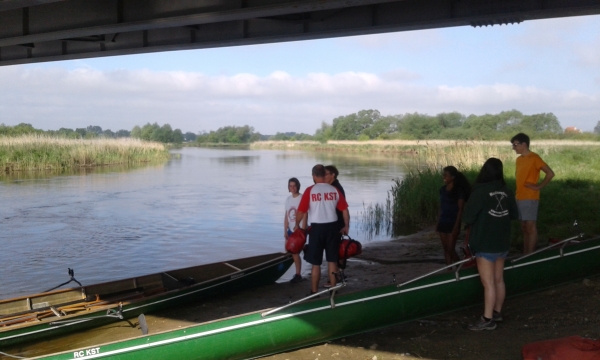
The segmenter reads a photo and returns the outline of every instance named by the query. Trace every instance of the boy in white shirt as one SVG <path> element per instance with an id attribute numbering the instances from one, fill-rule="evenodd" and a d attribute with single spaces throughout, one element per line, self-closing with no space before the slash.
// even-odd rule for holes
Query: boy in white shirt
<path id="1" fill-rule="evenodd" d="M 291 194 L 286 200 L 285 205 L 284 228 L 284 237 L 286 241 L 293 231 L 294 227 L 296 224 L 296 215 L 302 195 L 299 191 L 300 189 L 300 181 L 294 177 L 288 180 L 288 189 Z M 290 282 L 293 283 L 297 283 L 302 281 L 301 270 L 301 260 L 299 254 L 292 254 L 295 263 L 296 273 Z M 306 229 L 306 215 L 302 221 L 302 228 Z"/>

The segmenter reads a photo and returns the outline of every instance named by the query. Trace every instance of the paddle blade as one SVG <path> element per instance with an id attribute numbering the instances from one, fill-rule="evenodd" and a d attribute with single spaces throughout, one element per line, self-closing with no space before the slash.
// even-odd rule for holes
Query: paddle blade
<path id="1" fill-rule="evenodd" d="M 147 335 L 148 333 L 148 328 L 146 320 L 144 314 L 140 314 L 138 317 L 138 323 L 143 335 Z"/>

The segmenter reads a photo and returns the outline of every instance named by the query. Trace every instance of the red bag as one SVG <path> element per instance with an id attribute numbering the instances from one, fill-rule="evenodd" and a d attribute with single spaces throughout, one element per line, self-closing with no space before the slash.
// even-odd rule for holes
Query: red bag
<path id="1" fill-rule="evenodd" d="M 293 254 L 299 254 L 302 250 L 306 241 L 306 234 L 305 230 L 299 228 L 295 231 L 290 235 L 289 235 L 285 245 L 285 250 Z"/>
<path id="2" fill-rule="evenodd" d="M 571 337 L 536 342 L 525 345 L 522 349 L 522 355 L 524 360 L 535 360 L 539 359 L 550 360 L 560 360 L 564 359 L 575 360 L 595 360 L 600 359 L 600 340 L 593 340 L 584 338 L 577 336 L 569 336 Z"/>
<path id="3" fill-rule="evenodd" d="M 362 254 L 362 247 L 361 243 L 357 241 L 352 239 L 348 235 L 348 239 L 343 239 L 340 244 L 339 251 L 339 259 L 343 260 Z"/>

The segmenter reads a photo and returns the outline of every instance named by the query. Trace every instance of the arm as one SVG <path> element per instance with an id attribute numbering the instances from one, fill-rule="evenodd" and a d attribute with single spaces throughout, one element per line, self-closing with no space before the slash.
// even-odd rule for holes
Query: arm
<path id="1" fill-rule="evenodd" d="M 350 221 L 350 217 L 348 209 L 347 208 L 342 212 L 345 225 L 344 228 L 341 229 L 341 233 L 345 235 L 347 235 L 349 230 Z"/>
<path id="2" fill-rule="evenodd" d="M 545 176 L 542 182 L 538 184 L 534 184 L 528 183 L 524 186 L 530 189 L 538 191 L 545 187 L 551 180 L 555 175 L 551 168 L 547 165 L 543 165 L 540 170 L 545 173 Z"/>
<path id="3" fill-rule="evenodd" d="M 304 229 L 307 229 L 307 221 L 308 217 L 307 214 L 304 214 L 303 219 L 302 217 L 302 222 L 300 223 L 302 223 L 301 227 Z"/>
<path id="4" fill-rule="evenodd" d="M 294 231 L 298 229 L 300 225 L 301 221 L 302 221 L 306 214 L 307 213 L 298 210 L 296 213 L 296 223 L 293 229 Z"/>

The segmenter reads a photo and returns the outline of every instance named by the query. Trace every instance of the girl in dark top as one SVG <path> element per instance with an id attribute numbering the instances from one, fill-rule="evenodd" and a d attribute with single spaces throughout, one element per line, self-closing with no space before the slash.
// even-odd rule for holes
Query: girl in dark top
<path id="1" fill-rule="evenodd" d="M 458 256 L 455 249 L 460 229 L 462 214 L 464 206 L 469 197 L 471 189 L 470 185 L 466 177 L 453 166 L 448 166 L 443 169 L 443 177 L 444 185 L 439 189 L 440 197 L 440 210 L 436 230 L 439 234 L 444 250 L 445 261 L 448 265 L 459 260 Z"/>
<path id="2" fill-rule="evenodd" d="M 336 166 L 332 165 L 327 165 L 329 166 L 325 166 L 325 178 L 326 182 L 338 189 L 345 198 L 346 196 L 345 192 L 338 179 L 339 172 Z M 342 212 L 336 209 L 336 213 L 338 217 L 337 223 L 340 230 L 344 228 L 345 224 Z M 346 261 L 339 258 L 338 262 L 338 266 L 341 270 L 346 268 Z M 329 288 L 332 286 L 329 280 L 324 285 L 325 288 Z"/>
<path id="3" fill-rule="evenodd" d="M 510 248 L 511 220 L 518 219 L 518 211 L 514 193 L 508 189 L 504 180 L 502 162 L 495 158 L 490 158 L 484 164 L 475 182 L 471 196 L 464 209 L 463 221 L 470 226 L 470 237 L 469 244 L 476 257 L 477 268 L 484 288 L 484 313 L 480 321 L 468 327 L 472 330 L 492 330 L 496 328 L 496 322 L 502 321 L 501 311 L 505 297 L 505 286 L 503 278 L 504 263 Z"/>

